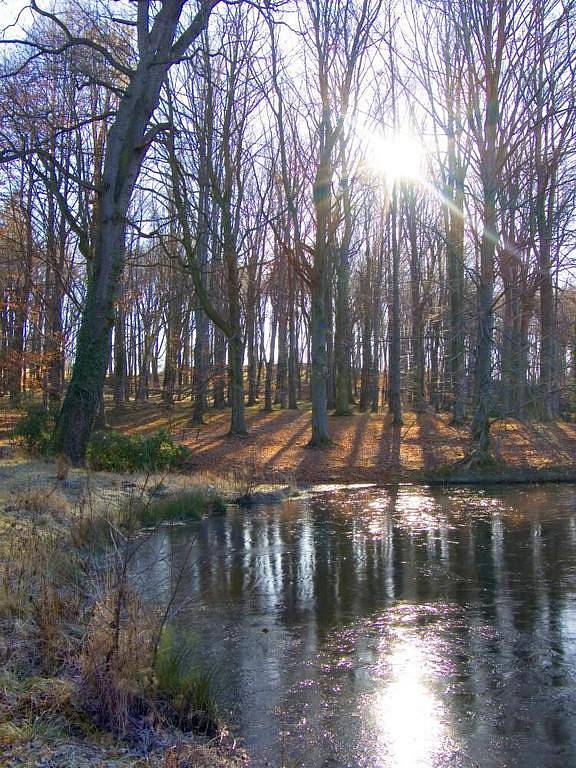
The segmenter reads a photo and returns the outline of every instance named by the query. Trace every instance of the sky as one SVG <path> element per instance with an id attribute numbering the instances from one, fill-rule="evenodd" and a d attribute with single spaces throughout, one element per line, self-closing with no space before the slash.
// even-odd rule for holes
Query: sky
<path id="1" fill-rule="evenodd" d="M 20 37 L 23 31 L 13 28 L 7 28 L 9 25 L 14 24 L 18 16 L 19 12 L 26 8 L 27 4 L 21 0 L 0 0 L 0 13 L 2 37 Z M 25 25 L 30 21 L 31 17 L 30 11 L 24 10 L 20 18 L 21 22 Z"/>

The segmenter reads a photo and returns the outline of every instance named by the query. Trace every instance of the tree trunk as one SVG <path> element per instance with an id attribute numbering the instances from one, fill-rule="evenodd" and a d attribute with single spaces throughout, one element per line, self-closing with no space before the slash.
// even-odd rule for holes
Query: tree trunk
<path id="1" fill-rule="evenodd" d="M 125 315 L 121 297 L 116 308 L 116 320 L 114 328 L 114 403 L 117 408 L 123 407 L 126 401 L 126 382 L 127 374 L 126 351 Z"/>
<path id="2" fill-rule="evenodd" d="M 327 356 L 327 316 L 326 312 L 330 269 L 330 261 L 328 235 L 328 223 L 330 218 L 332 171 L 331 147 L 325 144 L 321 149 L 313 191 L 316 220 L 316 235 L 311 280 L 311 305 L 310 320 L 311 366 L 312 433 L 309 447 L 321 447 L 331 443 L 328 427 L 327 402 L 328 361 Z"/>
<path id="3" fill-rule="evenodd" d="M 264 411 L 271 412 L 273 408 L 272 393 L 272 387 L 275 349 L 276 345 L 276 339 L 278 320 L 277 313 L 277 301 L 273 301 L 273 305 L 271 325 L 270 344 L 268 359 L 266 366 L 264 402 Z"/>
<path id="4" fill-rule="evenodd" d="M 414 410 L 419 413 L 424 410 L 425 390 L 424 328 L 422 298 L 420 289 L 421 281 L 421 268 L 420 263 L 422 256 L 419 252 L 418 245 L 415 190 L 408 190 L 406 195 L 407 211 L 407 224 L 410 246 L 410 278 L 411 342 L 410 346 L 411 358 L 412 399 Z"/>
<path id="5" fill-rule="evenodd" d="M 350 317 L 350 256 L 349 251 L 352 225 L 350 203 L 346 170 L 346 164 L 344 163 L 342 184 L 346 227 L 338 253 L 336 269 L 337 274 L 335 324 L 335 367 L 336 371 L 335 392 L 335 415 L 342 416 L 351 414 L 351 340 Z"/>
<path id="6" fill-rule="evenodd" d="M 328 427 L 327 404 L 327 365 L 326 342 L 326 304 L 324 284 L 326 274 L 320 269 L 312 284 L 311 309 L 311 356 L 312 360 L 311 381 L 312 421 L 312 434 L 309 447 L 321 447 L 331 443 Z"/>
<path id="7" fill-rule="evenodd" d="M 298 341 L 297 334 L 296 313 L 295 278 L 293 269 L 289 267 L 289 346 L 288 369 L 288 408 L 294 410 L 298 409 L 297 398 L 298 376 Z"/>
<path id="8" fill-rule="evenodd" d="M 399 426 L 403 424 L 402 415 L 401 392 L 401 328 L 399 279 L 400 265 L 400 252 L 398 240 L 397 221 L 397 191 L 396 186 L 392 192 L 391 213 L 391 244 L 392 258 L 391 291 L 392 295 L 390 325 L 389 384 L 389 410 L 392 415 L 392 426 Z"/>
<path id="9" fill-rule="evenodd" d="M 496 224 L 495 203 L 496 189 L 487 185 L 484 192 L 484 225 L 481 243 L 480 262 L 480 272 L 478 286 L 478 323 L 476 353 L 476 374 L 475 409 L 471 428 L 472 446 L 471 458 L 479 464 L 491 458 L 490 440 L 490 413 L 492 402 L 492 359 L 494 318 L 493 311 L 494 277 L 494 260 L 496 236 Z"/>
<path id="10" fill-rule="evenodd" d="M 150 120 L 158 104 L 160 91 L 171 63 L 183 55 L 207 24 L 213 3 L 202 3 L 193 21 L 174 45 L 174 40 L 184 5 L 184 0 L 165 0 L 149 30 L 147 16 L 139 17 L 139 60 L 130 74 L 128 85 L 119 102 L 114 121 L 109 131 L 96 210 L 93 244 L 89 248 L 85 234 L 82 247 L 86 256 L 91 255 L 92 261 L 85 302 L 77 342 L 76 356 L 72 376 L 58 420 L 55 433 L 55 447 L 67 456 L 73 464 L 82 464 L 102 396 L 110 345 L 111 330 L 114 320 L 114 305 L 119 281 L 124 267 L 126 218 L 133 192 L 145 153 L 153 137 L 147 134 Z"/>
<path id="11" fill-rule="evenodd" d="M 372 319 L 369 312 L 366 308 L 364 311 L 364 321 L 362 327 L 362 356 L 361 385 L 360 394 L 359 409 L 362 413 L 367 410 L 371 402 L 373 393 L 372 370 L 373 365 L 372 356 Z"/>

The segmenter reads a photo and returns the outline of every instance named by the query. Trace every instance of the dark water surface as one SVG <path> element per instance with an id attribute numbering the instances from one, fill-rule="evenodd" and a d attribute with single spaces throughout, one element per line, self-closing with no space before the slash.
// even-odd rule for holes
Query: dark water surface
<path id="1" fill-rule="evenodd" d="M 214 671 L 216 693 L 224 716 L 233 724 L 258 766 L 322 768 L 411 768 L 459 766 L 545 768 L 576 767 L 576 486 L 442 490 L 402 485 L 395 491 L 364 487 L 331 489 L 280 505 L 247 511 L 231 510 L 226 516 L 189 526 L 162 529 L 143 545 L 136 561 L 138 576 L 146 598 L 164 607 L 178 583 L 176 630 L 196 637 L 196 649 Z"/>

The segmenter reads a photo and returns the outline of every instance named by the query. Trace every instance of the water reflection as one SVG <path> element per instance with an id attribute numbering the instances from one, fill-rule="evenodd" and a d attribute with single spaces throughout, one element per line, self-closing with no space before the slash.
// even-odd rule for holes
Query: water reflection
<path id="1" fill-rule="evenodd" d="M 576 690 L 576 491 L 574 487 L 441 492 L 407 485 L 391 492 L 373 488 L 331 489 L 308 499 L 246 513 L 236 511 L 193 527 L 168 529 L 157 534 L 139 551 L 135 575 L 147 599 L 164 606 L 179 583 L 177 626 L 198 636 L 198 649 L 219 671 L 219 698 L 260 765 L 321 767 L 518 766 L 536 768 L 576 765 Z"/>
<path id="2" fill-rule="evenodd" d="M 410 631 L 397 631 L 391 645 L 382 649 L 382 656 L 388 661 L 390 681 L 375 695 L 371 714 L 374 724 L 374 733 L 378 743 L 376 751 L 381 757 L 387 756 L 391 765 L 401 768 L 416 768 L 437 764 L 437 758 L 447 754 L 449 746 L 445 725 L 446 718 L 441 702 L 428 683 L 430 654 L 425 641 Z"/>

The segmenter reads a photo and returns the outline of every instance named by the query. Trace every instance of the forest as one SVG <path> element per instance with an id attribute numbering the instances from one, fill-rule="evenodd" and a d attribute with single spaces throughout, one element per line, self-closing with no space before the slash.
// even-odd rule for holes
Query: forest
<path id="1" fill-rule="evenodd" d="M 559 768 L 575 765 L 576 463 L 576 0 L 4 0 L 0 25 L 0 765 L 45 768 L 472 768 Z"/>
<path id="2" fill-rule="evenodd" d="M 470 419 L 470 456 L 482 461 L 490 451 L 490 421 L 497 417 L 549 420 L 574 416 L 576 300 L 574 290 L 575 174 L 573 4 L 514 2 L 416 2 L 401 8 L 381 0 L 301 3 L 190 3 L 137 4 L 75 3 L 56 13 L 31 5 L 18 26 L 4 31 L 1 124 L 1 391 L 16 403 L 27 392 L 41 392 L 45 406 L 59 411 L 55 443 L 75 463 L 82 462 L 108 386 L 116 407 L 157 397 L 166 407 L 189 400 L 192 421 L 200 424 L 210 408 L 230 407 L 230 434 L 246 432 L 245 407 L 292 409 L 311 400 L 311 446 L 330 443 L 329 414 L 388 410 L 401 425 L 403 409 L 448 411 L 456 425 Z"/>

